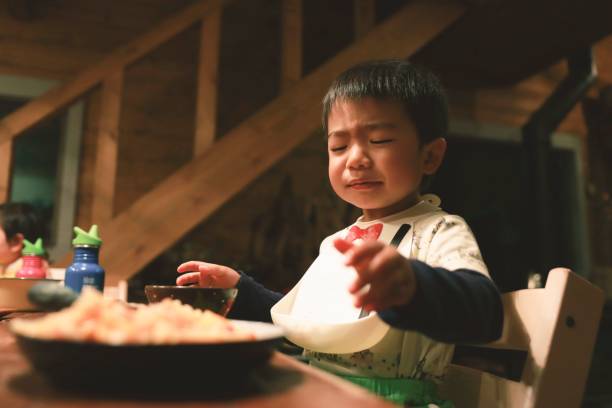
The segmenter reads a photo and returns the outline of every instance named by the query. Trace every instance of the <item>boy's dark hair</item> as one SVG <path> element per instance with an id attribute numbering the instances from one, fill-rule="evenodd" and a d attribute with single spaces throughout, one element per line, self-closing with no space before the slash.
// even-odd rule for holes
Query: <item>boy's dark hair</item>
<path id="1" fill-rule="evenodd" d="M 438 137 L 446 137 L 448 129 L 448 108 L 446 96 L 439 80 L 434 74 L 403 60 L 382 60 L 361 63 L 345 71 L 337 77 L 330 87 L 323 100 L 323 110 L 322 123 L 325 136 L 328 132 L 327 123 L 330 112 L 336 100 L 349 99 L 359 99 L 367 97 L 395 100 L 403 105 L 416 127 L 421 145 L 426 144 Z"/>
<path id="2" fill-rule="evenodd" d="M 31 205 L 24 203 L 14 203 L 8 203 L 0 204 L 0 225 L 4 231 L 7 240 L 12 240 L 19 232 L 27 239 L 33 242 L 38 238 L 44 237 L 44 228 L 40 219 L 35 209 Z"/>

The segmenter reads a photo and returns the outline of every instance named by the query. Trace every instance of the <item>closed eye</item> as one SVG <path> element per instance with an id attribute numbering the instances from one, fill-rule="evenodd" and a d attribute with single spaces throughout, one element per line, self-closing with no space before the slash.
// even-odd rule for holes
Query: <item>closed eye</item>
<path id="1" fill-rule="evenodd" d="M 389 143 L 395 140 L 396 139 L 379 139 L 375 140 L 370 140 L 370 143 L 375 144 L 382 144 Z"/>
<path id="2" fill-rule="evenodd" d="M 346 149 L 347 146 L 345 145 L 341 146 L 332 147 L 331 146 L 330 151 L 334 152 L 338 152 L 343 150 Z"/>

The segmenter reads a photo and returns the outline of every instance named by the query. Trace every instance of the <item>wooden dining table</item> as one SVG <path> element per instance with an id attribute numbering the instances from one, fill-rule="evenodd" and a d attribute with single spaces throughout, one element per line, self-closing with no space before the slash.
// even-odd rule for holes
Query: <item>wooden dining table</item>
<path id="1" fill-rule="evenodd" d="M 169 395 L 157 392 L 153 395 L 140 393 L 115 395 L 106 393 L 102 390 L 77 392 L 55 387 L 33 369 L 19 348 L 14 337 L 8 328 L 8 322 L 20 314 L 10 314 L 0 317 L 0 407 L 22 408 L 81 407 L 225 407 L 336 407 L 393 407 L 394 405 L 348 382 L 299 361 L 292 357 L 275 351 L 267 364 L 258 368 L 250 375 L 247 388 L 243 385 L 221 395 L 208 395 L 204 393 L 180 395 L 173 394 Z"/>

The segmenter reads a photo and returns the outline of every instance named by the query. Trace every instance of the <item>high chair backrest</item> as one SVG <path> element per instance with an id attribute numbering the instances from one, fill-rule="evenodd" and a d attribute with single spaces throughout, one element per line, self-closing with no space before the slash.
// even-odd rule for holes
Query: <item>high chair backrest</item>
<path id="1" fill-rule="evenodd" d="M 504 325 L 502 337 L 498 341 L 483 346 L 487 347 L 527 351 L 527 356 L 520 380 L 514 381 L 471 368 L 455 365 L 450 367 L 441 390 L 444 395 L 455 403 L 458 408 L 519 407 L 523 408 L 580 407 L 605 298 L 601 290 L 568 269 L 557 268 L 550 271 L 545 288 L 519 290 L 502 295 L 504 310 Z"/>

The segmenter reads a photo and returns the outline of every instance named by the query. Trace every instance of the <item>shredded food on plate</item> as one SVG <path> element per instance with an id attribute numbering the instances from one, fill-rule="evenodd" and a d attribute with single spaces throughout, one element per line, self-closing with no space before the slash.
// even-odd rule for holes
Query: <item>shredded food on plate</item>
<path id="1" fill-rule="evenodd" d="M 189 344 L 212 343 L 255 340 L 254 334 L 238 328 L 229 320 L 213 312 L 197 310 L 176 300 L 165 299 L 161 302 L 148 305 L 134 305 L 103 297 L 101 293 L 92 288 L 85 287 L 81 295 L 70 307 L 37 319 L 16 319 L 10 323 L 13 331 L 22 335 L 40 339 L 103 343 L 114 345 L 137 344 Z"/>

